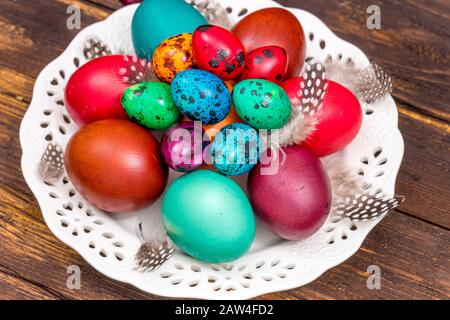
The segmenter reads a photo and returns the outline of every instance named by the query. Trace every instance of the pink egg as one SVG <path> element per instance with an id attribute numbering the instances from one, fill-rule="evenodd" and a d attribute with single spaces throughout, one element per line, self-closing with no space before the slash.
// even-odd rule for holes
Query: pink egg
<path id="1" fill-rule="evenodd" d="M 203 152 L 209 143 L 209 140 L 203 141 L 203 137 L 207 137 L 200 121 L 198 125 L 190 121 L 184 121 L 176 124 L 169 128 L 164 134 L 161 141 L 161 153 L 166 164 L 171 168 L 178 171 L 189 172 L 199 168 L 203 163 Z"/>
<path id="2" fill-rule="evenodd" d="M 274 165 L 258 163 L 256 167 L 249 173 L 248 184 L 249 197 L 256 215 L 260 217 L 267 227 L 274 233 L 287 240 L 301 240 L 311 235 L 319 229 L 325 221 L 329 212 L 331 203 L 331 187 L 329 179 L 318 157 L 303 147 L 297 146 L 284 148 L 284 162 L 276 160 L 279 168 Z M 278 160 L 283 156 L 278 150 Z"/>

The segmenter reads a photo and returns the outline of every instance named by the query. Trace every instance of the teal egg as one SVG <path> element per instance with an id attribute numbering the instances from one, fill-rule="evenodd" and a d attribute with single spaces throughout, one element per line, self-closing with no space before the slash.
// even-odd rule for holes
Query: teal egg
<path id="1" fill-rule="evenodd" d="M 193 33 L 197 27 L 208 23 L 201 13 L 183 0 L 144 0 L 137 9 L 133 17 L 132 24 L 132 38 L 135 49 L 139 57 L 149 59 L 152 57 L 155 50 L 161 42 L 172 36 L 183 33 Z"/>
<path id="2" fill-rule="evenodd" d="M 179 110 L 172 99 L 170 85 L 162 82 L 158 82 L 146 82 L 135 84 L 127 89 L 122 96 L 121 102 L 125 111 L 131 120 L 149 129 L 156 130 L 165 130 L 177 122 L 180 118 L 181 114 Z"/>
<path id="3" fill-rule="evenodd" d="M 214 124 L 223 120 L 229 113 L 231 105 L 231 96 L 229 91 L 223 81 L 218 77 L 211 73 L 202 70 L 192 69 L 188 69 L 177 74 L 171 84 L 172 96 L 175 103 L 183 114 L 193 120 L 201 121 L 205 124 Z"/>
<path id="4" fill-rule="evenodd" d="M 255 220 L 252 208 L 244 192 L 237 183 L 225 176 L 209 170 L 199 170 L 188 174 L 176 179 L 167 190 L 163 198 L 162 209 L 163 222 L 167 233 L 171 240 L 184 252 L 200 260 L 212 263 L 220 263 L 232 261 L 240 257 L 246 253 L 252 244 L 255 233 Z"/>
<path id="5" fill-rule="evenodd" d="M 261 144 L 258 133 L 255 129 L 248 125 L 243 123 L 235 123 L 226 126 L 216 135 L 210 151 L 211 158 L 216 169 L 224 174 L 228 176 L 237 176 L 249 172 L 257 163 L 259 159 L 259 153 L 261 149 Z"/>
<path id="6" fill-rule="evenodd" d="M 257 129 L 280 129 L 287 123 L 291 115 L 291 105 L 290 100 L 286 92 L 278 85 L 270 81 L 258 79 L 250 79 L 239 82 L 235 86 L 233 92 L 233 100 L 236 111 L 242 120 Z"/>

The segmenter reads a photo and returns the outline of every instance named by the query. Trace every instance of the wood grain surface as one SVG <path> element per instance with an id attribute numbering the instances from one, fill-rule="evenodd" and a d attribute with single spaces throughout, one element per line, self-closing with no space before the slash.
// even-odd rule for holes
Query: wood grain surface
<path id="1" fill-rule="evenodd" d="M 266 295 L 260 299 L 450 299 L 450 223 L 449 214 L 450 184 L 450 108 L 450 61 L 450 2 L 445 0 L 410 0 L 378 1 L 382 11 L 382 30 L 371 31 L 366 28 L 367 8 L 374 1 L 281 0 L 281 4 L 307 10 L 318 16 L 338 35 L 356 45 L 395 76 L 394 96 L 398 104 L 400 117 L 399 126 L 405 140 L 405 156 L 397 181 L 397 193 L 406 196 L 407 202 L 392 215 L 381 222 L 370 234 L 356 255 L 308 285 L 294 290 Z M 0 6 L 0 143 L 2 147 L 0 155 L 0 299 L 150 299 L 159 298 L 105 277 L 94 270 L 75 252 L 57 240 L 47 228 L 34 198 L 24 181 L 20 168 L 21 151 L 18 136 L 20 122 L 30 102 L 34 82 L 41 69 L 62 52 L 78 31 L 66 29 L 67 5 L 76 5 L 82 9 L 82 27 L 103 19 L 121 6 L 117 0 L 25 0 L 9 1 L 1 0 Z M 379 265 L 382 271 L 382 290 L 368 290 L 366 284 L 368 275 L 366 271 L 369 265 Z M 82 290 L 68 290 L 66 267 L 78 264 L 82 271 Z"/>

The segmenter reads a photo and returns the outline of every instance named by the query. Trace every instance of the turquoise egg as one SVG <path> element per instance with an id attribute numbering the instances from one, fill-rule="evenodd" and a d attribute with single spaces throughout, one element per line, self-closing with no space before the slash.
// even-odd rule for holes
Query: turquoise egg
<path id="1" fill-rule="evenodd" d="M 229 113 L 231 106 L 231 96 L 229 91 L 223 81 L 218 77 L 206 71 L 194 69 L 188 69 L 177 74 L 171 84 L 172 97 L 175 103 L 182 113 L 192 120 L 202 121 L 205 124 L 214 124 L 223 120 Z"/>
<path id="2" fill-rule="evenodd" d="M 212 263 L 221 263 L 233 261 L 245 254 L 253 242 L 255 234 L 255 220 L 252 208 L 244 192 L 236 182 L 229 178 L 218 173 L 208 170 L 199 170 L 180 177 L 168 188 L 163 198 L 162 209 L 163 222 L 167 233 L 171 240 L 184 252 L 200 260 Z"/>
<path id="3" fill-rule="evenodd" d="M 135 49 L 139 57 L 149 59 L 152 57 L 155 50 L 161 42 L 168 38 L 181 33 L 193 33 L 197 27 L 208 23 L 201 13 L 183 0 L 144 0 L 137 9 L 133 17 L 132 24 L 132 38 Z"/>
<path id="4" fill-rule="evenodd" d="M 231 176 L 237 176 L 249 172 L 257 163 L 259 159 L 259 154 L 261 147 L 258 133 L 255 129 L 248 125 L 243 123 L 235 123 L 222 128 L 216 136 L 211 148 L 211 158 L 216 169 L 226 175 Z"/>

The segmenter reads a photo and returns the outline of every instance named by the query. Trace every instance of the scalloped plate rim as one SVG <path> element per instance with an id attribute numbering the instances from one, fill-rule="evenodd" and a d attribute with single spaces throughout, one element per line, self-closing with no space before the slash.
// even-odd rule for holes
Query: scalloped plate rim
<path id="1" fill-rule="evenodd" d="M 26 170 L 24 170 L 27 159 L 27 149 L 24 149 L 25 140 L 26 124 L 32 119 L 28 119 L 31 113 L 31 110 L 38 99 L 41 89 L 44 76 L 49 69 L 56 64 L 69 52 L 73 43 L 85 33 L 108 20 L 118 12 L 126 8 L 121 8 L 113 13 L 105 19 L 92 24 L 84 28 L 72 38 L 65 50 L 57 57 L 44 67 L 36 79 L 32 95 L 32 99 L 20 125 L 19 138 L 22 151 L 21 163 L 24 179 L 36 199 L 45 222 L 52 233 L 63 243 L 74 250 L 92 267 L 99 272 L 114 280 L 130 284 L 144 292 L 164 297 L 179 298 L 211 299 L 210 293 L 207 291 L 200 295 L 198 294 L 190 296 L 176 293 L 180 290 L 167 290 L 171 292 L 163 292 L 156 290 L 149 290 L 149 285 L 141 284 L 135 276 L 131 277 L 130 274 L 121 274 L 116 272 L 112 269 L 106 268 L 101 264 L 97 264 L 85 251 L 77 245 L 77 241 L 70 241 L 66 235 L 55 228 L 52 224 L 48 222 L 48 216 L 43 213 L 45 206 L 43 203 L 44 199 L 37 197 L 39 185 L 32 182 L 32 177 L 25 174 Z M 291 290 L 304 286 L 314 281 L 327 271 L 339 265 L 347 260 L 357 252 L 360 248 L 365 239 L 370 232 L 382 219 L 373 222 L 367 229 L 364 235 L 347 255 L 343 255 L 331 263 L 320 265 L 324 266 L 314 273 L 314 276 L 299 282 L 291 281 L 285 285 L 275 285 L 271 288 L 267 287 L 267 291 L 259 289 L 257 293 L 249 290 L 247 294 L 237 294 L 227 297 L 221 297 L 221 299 L 248 299 L 270 293 Z M 404 153 L 404 139 L 398 127 L 398 111 L 396 107 L 396 132 L 401 143 L 401 152 L 399 152 L 400 159 L 403 159 Z M 402 162 L 401 160 L 395 165 L 391 179 L 395 181 L 391 189 L 395 188 L 395 183 Z M 358 47 L 338 37 L 331 29 L 330 31 L 336 38 L 349 44 L 361 51 Z M 318 17 L 306 11 L 296 8 L 292 8 L 288 7 L 288 9 L 303 11 L 321 21 Z M 390 95 L 391 103 L 395 104 L 394 100 Z M 295 273 L 291 276 L 295 279 Z"/>

